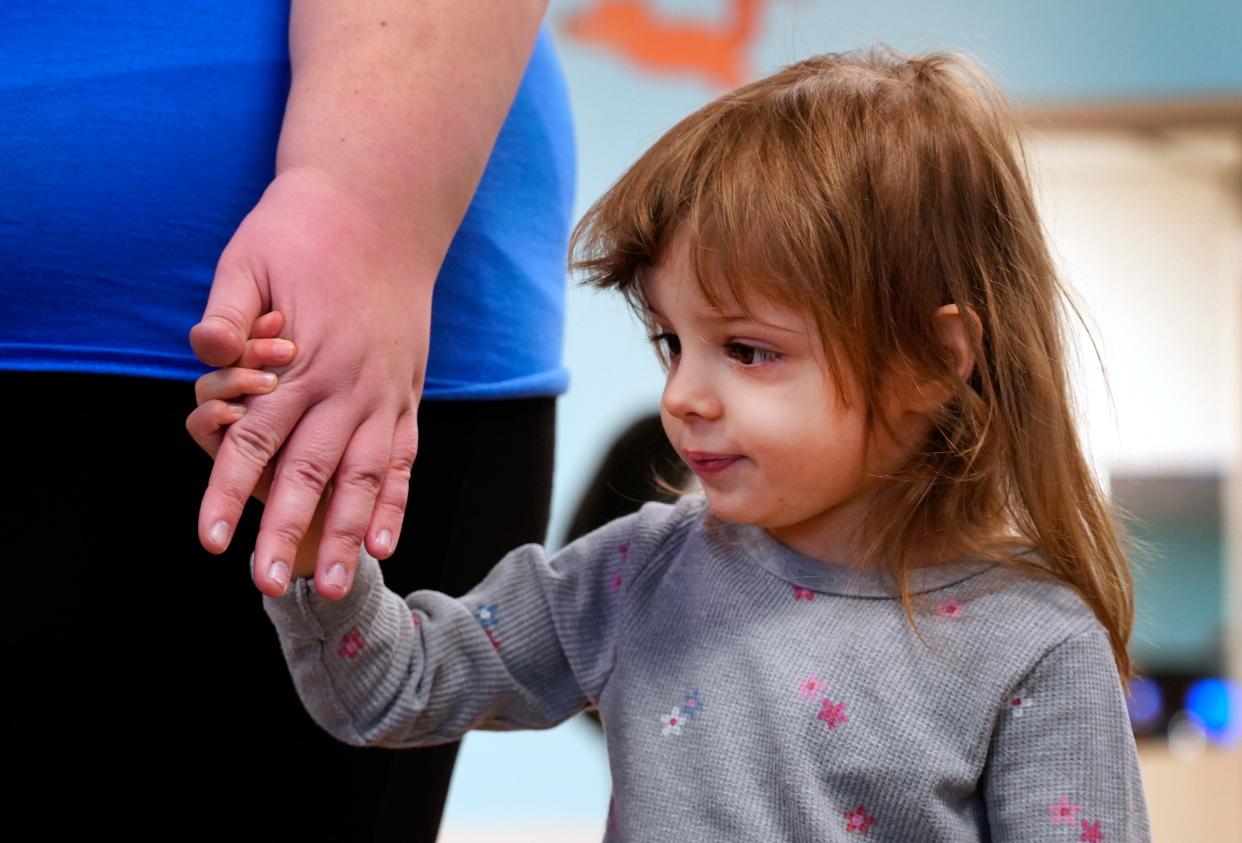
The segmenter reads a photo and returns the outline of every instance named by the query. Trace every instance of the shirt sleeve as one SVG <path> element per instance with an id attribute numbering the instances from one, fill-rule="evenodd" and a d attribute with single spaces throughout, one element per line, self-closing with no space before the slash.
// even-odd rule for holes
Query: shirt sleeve
<path id="1" fill-rule="evenodd" d="M 416 591 L 402 598 L 384 586 L 380 564 L 363 549 L 351 594 L 336 602 L 320 597 L 309 579 L 296 579 L 282 598 L 263 597 L 264 608 L 275 627 L 298 694 L 311 717 L 337 739 L 356 746 L 412 747 L 455 741 L 472 729 L 504 730 L 550 728 L 595 702 L 610 670 L 615 641 L 624 613 L 621 589 L 612 587 L 656 554 L 674 526 L 673 506 L 648 503 L 640 512 L 617 520 L 575 541 L 550 558 L 543 547 L 531 543 L 515 549 L 500 560 L 481 584 L 459 599 L 435 591 Z"/>
<path id="2" fill-rule="evenodd" d="M 1115 841 L 1142 843 L 1151 837 L 1135 742 L 1106 630 L 1096 625 L 1055 645 L 1001 702 L 1002 711 L 993 735 L 983 781 L 988 822 L 993 843 L 1036 840 Z"/>

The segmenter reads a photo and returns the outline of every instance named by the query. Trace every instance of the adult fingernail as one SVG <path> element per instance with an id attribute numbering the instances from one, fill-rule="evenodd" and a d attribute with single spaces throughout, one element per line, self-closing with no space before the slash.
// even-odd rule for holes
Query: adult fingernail
<path id="1" fill-rule="evenodd" d="M 392 537 L 391 532 L 387 529 L 382 529 L 378 535 L 377 540 L 377 544 L 381 552 L 386 554 L 386 553 L 390 552 L 392 545 Z"/>
<path id="2" fill-rule="evenodd" d="M 343 592 L 346 590 L 348 582 L 348 573 L 344 564 L 339 562 L 332 565 L 324 578 L 325 584 L 338 589 Z"/>
<path id="3" fill-rule="evenodd" d="M 288 360 L 293 356 L 294 346 L 292 342 L 285 340 L 276 340 L 274 344 L 273 354 L 279 360 Z"/>
<path id="4" fill-rule="evenodd" d="M 273 562 L 269 570 L 269 580 L 274 584 L 279 586 L 282 594 L 287 590 L 290 575 L 288 565 L 282 561 L 278 560 Z"/>
<path id="5" fill-rule="evenodd" d="M 220 549 L 224 549 L 227 543 L 229 532 L 229 526 L 226 521 L 220 520 L 214 525 L 209 532 L 209 536 L 215 545 Z"/>

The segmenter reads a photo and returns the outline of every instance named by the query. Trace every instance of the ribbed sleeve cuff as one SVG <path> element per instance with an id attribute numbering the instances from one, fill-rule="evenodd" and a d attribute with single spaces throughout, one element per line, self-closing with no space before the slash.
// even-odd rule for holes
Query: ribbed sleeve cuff
<path id="1" fill-rule="evenodd" d="M 330 600 L 323 597 L 316 591 L 313 578 L 294 578 L 284 597 L 274 598 L 264 594 L 262 598 L 265 611 L 269 617 L 280 629 L 321 640 L 331 636 L 333 631 L 352 624 L 368 614 L 367 607 L 374 607 L 377 599 L 384 586 L 383 576 L 378 562 L 362 545 L 351 591 L 339 600 Z M 249 560 L 253 576 L 254 556 L 252 552 Z"/>

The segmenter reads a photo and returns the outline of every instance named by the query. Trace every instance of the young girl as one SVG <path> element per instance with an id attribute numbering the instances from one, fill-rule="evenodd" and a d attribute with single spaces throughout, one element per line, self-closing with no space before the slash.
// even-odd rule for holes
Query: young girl
<path id="1" fill-rule="evenodd" d="M 310 581 L 316 548 L 305 547 L 285 597 L 263 597 L 304 704 L 322 727 L 349 744 L 400 747 L 454 741 L 471 729 L 548 728 L 593 705 L 605 722 L 614 794 L 607 826 L 608 841 L 1141 841 L 1150 839 L 1144 797 L 1123 695 L 1133 610 L 1130 574 L 1109 511 L 1076 440 L 1065 368 L 1061 295 L 1015 144 L 1015 123 L 995 89 L 968 62 L 943 54 L 910 57 L 876 51 L 815 57 L 721 97 L 675 126 L 588 212 L 575 233 L 575 264 L 596 287 L 620 289 L 649 325 L 667 371 L 661 414 L 670 441 L 701 480 L 702 492 L 616 520 L 550 556 L 533 543 L 510 552 L 475 590 L 459 600 L 427 590 L 402 597 L 386 589 L 376 559 L 342 560 L 353 591 L 322 596 Z M 204 377 L 188 428 L 209 452 L 237 416 L 223 400 L 246 394 L 263 359 L 258 342 L 240 366 Z M 281 330 L 276 314 L 255 327 L 261 337 Z"/>

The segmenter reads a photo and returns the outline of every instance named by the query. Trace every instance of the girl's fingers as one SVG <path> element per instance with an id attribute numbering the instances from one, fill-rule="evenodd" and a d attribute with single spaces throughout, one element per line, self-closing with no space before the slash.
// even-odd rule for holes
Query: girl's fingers
<path id="1" fill-rule="evenodd" d="M 203 403 L 189 414 L 186 421 L 187 430 L 197 444 L 214 459 L 218 453 L 226 427 L 241 418 L 245 411 L 245 407 L 237 404 L 231 404 L 223 400 L 213 399 Z"/>
<path id="2" fill-rule="evenodd" d="M 289 340 L 278 338 L 284 326 L 283 314 L 279 311 L 272 311 L 259 317 L 252 326 L 251 339 L 245 343 L 242 357 L 233 365 L 245 368 L 259 368 L 289 365 L 296 353 L 293 345 Z"/>
<path id="3" fill-rule="evenodd" d="M 295 345 L 289 340 L 278 338 L 250 339 L 245 343 L 242 356 L 234 365 L 244 368 L 255 369 L 270 367 L 281 367 L 290 364 L 296 355 Z"/>
<path id="4" fill-rule="evenodd" d="M 201 405 L 212 400 L 226 400 L 239 398 L 248 395 L 265 394 L 275 390 L 278 381 L 276 374 L 247 368 L 231 367 L 210 372 L 200 377 L 195 384 L 196 403 Z"/>
<path id="5" fill-rule="evenodd" d="M 283 314 L 279 311 L 272 311 L 259 317 L 252 326 L 251 338 L 256 339 L 277 337 L 284 326 Z"/>

